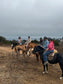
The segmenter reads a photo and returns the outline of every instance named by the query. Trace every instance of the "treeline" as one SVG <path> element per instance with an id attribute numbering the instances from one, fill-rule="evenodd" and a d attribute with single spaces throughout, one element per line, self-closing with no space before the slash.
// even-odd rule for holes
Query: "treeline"
<path id="1" fill-rule="evenodd" d="M 57 39 L 52 39 L 52 41 L 53 41 L 55 46 L 59 46 L 59 42 L 61 42 Z M 35 39 L 36 40 L 32 40 L 32 44 L 33 43 L 39 44 L 40 42 L 39 41 Z"/>
<path id="2" fill-rule="evenodd" d="M 6 40 L 6 38 L 2 36 L 0 36 L 0 45 L 6 44 L 9 45 L 13 42 L 9 40 Z"/>
<path id="3" fill-rule="evenodd" d="M 18 42 L 16 40 L 12 40 L 11 42 L 11 40 L 7 40 L 5 37 L 1 36 L 0 37 L 0 45 L 4 45 L 3 44 L 7 45 L 11 45 L 11 43 L 16 42 Z M 59 46 L 59 40 L 57 39 L 52 39 L 55 45 L 55 46 Z M 39 44 L 39 42 L 36 38 L 35 40 L 30 41 L 33 43 Z M 25 40 L 23 40 L 22 43 L 23 44 L 27 41 Z"/>

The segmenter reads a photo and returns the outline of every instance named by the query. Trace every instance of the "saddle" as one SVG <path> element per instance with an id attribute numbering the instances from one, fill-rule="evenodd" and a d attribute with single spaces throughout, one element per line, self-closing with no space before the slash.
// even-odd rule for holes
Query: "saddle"
<path id="1" fill-rule="evenodd" d="M 52 60 L 56 52 L 57 54 L 58 52 L 55 48 L 54 51 L 48 55 L 48 59 L 51 60 Z"/>

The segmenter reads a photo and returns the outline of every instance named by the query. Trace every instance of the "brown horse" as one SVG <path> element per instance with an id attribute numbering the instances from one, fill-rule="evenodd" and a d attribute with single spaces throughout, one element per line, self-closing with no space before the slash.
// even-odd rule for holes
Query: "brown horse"
<path id="1" fill-rule="evenodd" d="M 37 44 L 33 43 L 29 43 L 27 47 L 27 50 L 29 50 L 29 57 L 31 55 L 33 50 L 36 45 L 37 47 Z M 37 61 L 40 61 L 40 57 L 38 52 L 35 54 L 36 56 Z"/>
<path id="2" fill-rule="evenodd" d="M 12 43 L 11 48 L 11 49 L 15 49 L 14 50 L 17 54 L 17 56 L 20 55 L 20 50 L 21 52 L 21 53 L 24 57 L 27 51 L 25 47 L 25 45 L 20 45 L 16 43 Z"/>
<path id="3" fill-rule="evenodd" d="M 27 49 L 32 48 L 33 48 L 38 45 L 34 43 L 32 43 L 30 42 L 27 47 Z"/>
<path id="4" fill-rule="evenodd" d="M 17 54 L 18 57 L 20 55 L 20 51 L 21 51 L 23 56 L 25 57 L 25 55 L 30 56 L 32 54 L 32 50 L 33 50 L 36 45 L 37 47 L 37 44 L 33 43 L 29 43 L 27 46 L 27 48 L 25 48 L 25 45 L 20 45 L 16 43 L 12 43 L 11 48 L 14 49 L 14 50 Z M 38 62 L 40 59 L 39 53 L 34 54 L 36 55 L 36 58 Z"/>

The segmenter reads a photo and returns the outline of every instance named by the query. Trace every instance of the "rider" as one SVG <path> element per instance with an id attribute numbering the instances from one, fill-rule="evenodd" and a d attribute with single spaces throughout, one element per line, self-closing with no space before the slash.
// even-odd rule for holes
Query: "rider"
<path id="1" fill-rule="evenodd" d="M 47 37 L 44 37 L 44 42 L 41 37 L 40 39 L 40 45 L 39 46 L 35 46 L 35 49 L 38 53 L 39 51 L 39 53 L 42 58 L 43 49 L 44 51 L 47 47 L 48 48 L 49 41 L 48 41 Z M 35 52 L 34 51 L 34 53 L 35 53 Z"/>
<path id="2" fill-rule="evenodd" d="M 48 48 L 49 41 L 48 41 L 47 37 L 44 37 L 44 41 L 43 48 L 46 49 Z"/>
<path id="3" fill-rule="evenodd" d="M 41 37 L 40 39 L 40 46 L 37 47 L 41 49 L 39 51 L 41 52 L 39 53 L 42 58 L 42 54 L 43 50 L 47 49 L 48 47 L 49 42 L 47 38 L 48 37 L 44 37 L 44 42 Z"/>
<path id="4" fill-rule="evenodd" d="M 41 61 L 42 60 L 43 67 L 44 71 L 43 69 L 43 75 L 45 73 L 45 69 L 46 69 L 46 73 L 48 73 L 48 65 L 47 63 L 45 67 L 43 57 L 43 52 L 44 52 L 46 48 L 48 48 L 49 41 L 48 41 L 47 37 L 44 37 L 44 42 L 41 37 L 40 39 L 40 45 L 39 46 L 35 46 L 33 53 L 36 54 L 34 53 L 38 52 L 40 56 Z"/>
<path id="5" fill-rule="evenodd" d="M 46 50 L 43 54 L 44 65 L 48 64 L 48 62 L 47 55 L 53 52 L 54 50 L 54 44 L 51 38 L 47 39 L 49 40 L 48 48 L 46 48 Z"/>
<path id="6" fill-rule="evenodd" d="M 28 45 L 31 41 L 31 40 L 30 36 L 28 36 L 28 40 L 26 41 Z"/>
<path id="7" fill-rule="evenodd" d="M 28 36 L 28 39 L 25 43 L 25 44 L 26 49 L 28 45 L 31 41 L 31 40 L 30 36 Z"/>
<path id="8" fill-rule="evenodd" d="M 18 37 L 18 44 L 21 45 L 22 45 L 22 42 L 21 37 Z"/>
<path id="9" fill-rule="evenodd" d="M 40 41 L 40 46 L 43 47 L 43 40 L 41 36 Z"/>
<path id="10" fill-rule="evenodd" d="M 36 48 L 38 52 L 42 52 L 43 50 L 43 40 L 41 36 L 40 40 L 40 44 L 37 46 L 36 47 Z"/>

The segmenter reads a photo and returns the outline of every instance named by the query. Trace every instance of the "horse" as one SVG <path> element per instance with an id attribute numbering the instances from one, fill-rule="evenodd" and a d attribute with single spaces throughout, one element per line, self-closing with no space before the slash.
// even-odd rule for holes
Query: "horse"
<path id="1" fill-rule="evenodd" d="M 39 53 L 40 59 L 43 65 L 43 75 L 45 71 L 45 68 L 47 70 L 46 73 L 48 73 L 48 64 L 44 65 L 43 54 L 45 51 L 45 49 L 39 46 L 35 46 L 33 51 L 31 52 L 34 54 L 38 52 Z M 47 56 L 49 60 L 52 60 L 55 54 L 59 52 L 57 51 L 55 48 L 53 53 L 51 53 Z"/>
<path id="2" fill-rule="evenodd" d="M 45 72 L 45 67 L 47 70 L 46 74 L 48 71 L 48 64 L 44 65 L 43 54 L 45 50 L 39 46 L 35 46 L 33 51 L 31 52 L 34 54 L 39 53 L 40 59 L 43 65 L 43 72 Z"/>
<path id="3" fill-rule="evenodd" d="M 58 51 L 54 49 L 54 52 L 49 54 L 48 57 L 48 61 L 50 64 L 54 64 L 59 63 L 60 69 L 61 67 L 62 74 L 60 78 L 61 79 L 63 79 L 63 53 L 59 53 Z M 34 54 L 37 52 L 39 52 L 39 55 L 41 52 L 42 55 L 40 55 L 40 57 L 42 61 L 44 71 L 45 71 L 45 66 L 48 72 L 48 65 L 46 63 L 46 67 L 44 64 L 43 58 L 42 54 L 43 55 L 44 50 L 45 51 L 43 48 L 42 53 L 39 48 L 38 50 L 36 46 L 32 52 Z M 49 56 L 52 57 L 50 60 Z"/>
<path id="4" fill-rule="evenodd" d="M 60 78 L 61 79 L 63 79 L 63 53 L 55 53 L 55 54 L 52 60 L 48 59 L 48 61 L 50 64 L 54 64 L 59 63 L 60 69 L 61 67 L 62 74 Z"/>
<path id="5" fill-rule="evenodd" d="M 27 49 L 31 48 L 35 48 L 33 47 L 37 46 L 37 44 L 30 42 L 27 47 Z"/>
<path id="6" fill-rule="evenodd" d="M 37 45 L 34 43 L 30 43 L 32 42 L 28 43 L 27 47 L 25 48 L 29 51 L 28 52 L 29 57 L 32 53 L 33 48 Z"/>
<path id="7" fill-rule="evenodd" d="M 17 44 L 19 43 L 12 43 L 11 45 L 11 49 L 15 49 L 14 50 L 17 54 L 17 56 L 20 55 L 20 51 L 22 51 L 22 54 L 25 58 L 25 53 L 26 55 L 27 51 L 24 44 L 22 45 Z"/>
<path id="8" fill-rule="evenodd" d="M 30 42 L 27 47 L 28 53 L 29 51 L 29 57 L 32 53 L 32 52 L 37 45 L 37 44 Z M 35 54 L 37 62 L 40 62 L 40 57 L 38 52 L 35 53 Z"/>

